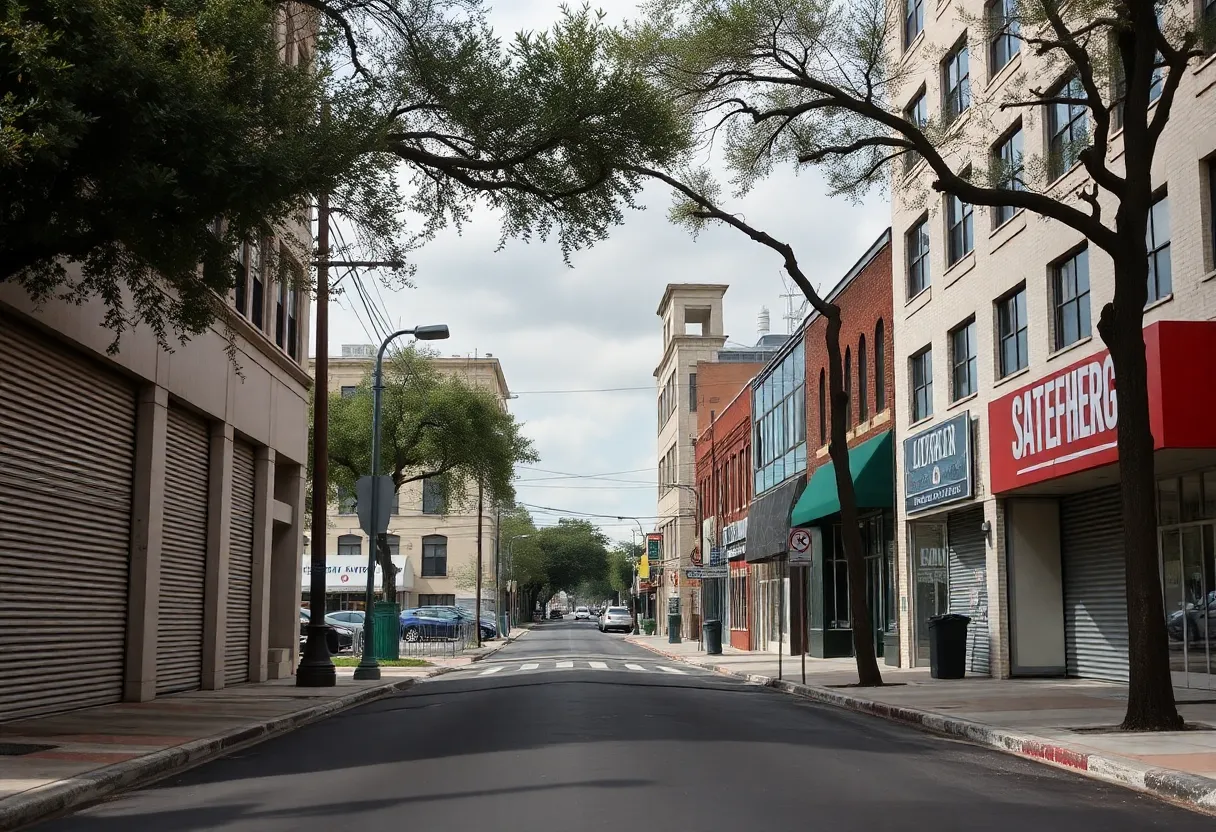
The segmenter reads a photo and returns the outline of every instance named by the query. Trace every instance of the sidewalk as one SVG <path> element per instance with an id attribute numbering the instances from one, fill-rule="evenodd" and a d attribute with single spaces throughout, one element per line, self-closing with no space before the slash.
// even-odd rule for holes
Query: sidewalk
<path id="1" fill-rule="evenodd" d="M 750 679 L 802 697 L 956 736 L 1010 753 L 1082 772 L 1098 779 L 1144 791 L 1209 812 L 1216 812 L 1216 692 L 1176 689 L 1179 708 L 1187 723 L 1208 726 L 1212 729 L 1164 733 L 1126 733 L 1115 730 L 1125 711 L 1126 688 L 1119 684 L 1083 679 L 1034 679 L 996 680 L 984 676 L 953 680 L 931 680 L 927 668 L 903 669 L 880 665 L 886 686 L 879 688 L 859 688 L 853 659 L 806 659 L 806 685 L 801 684 L 801 657 L 783 657 L 779 681 L 777 655 L 724 648 L 722 656 L 707 656 L 695 641 L 672 645 L 662 636 L 629 636 L 629 640 L 669 658 Z"/>
<path id="2" fill-rule="evenodd" d="M 0 832 L 5 832 L 208 760 L 247 744 L 255 743 L 408 688 L 416 682 L 483 659 L 525 634 L 525 629 L 513 629 L 508 638 L 459 657 L 429 659 L 432 668 L 381 667 L 381 681 L 354 681 L 352 667 L 337 667 L 338 684 L 331 688 L 296 688 L 294 677 L 214 691 L 195 691 L 161 697 L 147 703 L 121 703 L 48 716 L 0 723 Z"/>

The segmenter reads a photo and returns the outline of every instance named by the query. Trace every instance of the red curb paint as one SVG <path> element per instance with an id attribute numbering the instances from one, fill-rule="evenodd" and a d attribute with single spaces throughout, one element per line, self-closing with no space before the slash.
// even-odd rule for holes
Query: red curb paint
<path id="1" fill-rule="evenodd" d="M 1083 771 L 1087 771 L 1089 755 L 1084 753 L 1054 745 L 1024 740 L 1021 744 L 1020 753 L 1025 756 L 1048 761 Z"/>

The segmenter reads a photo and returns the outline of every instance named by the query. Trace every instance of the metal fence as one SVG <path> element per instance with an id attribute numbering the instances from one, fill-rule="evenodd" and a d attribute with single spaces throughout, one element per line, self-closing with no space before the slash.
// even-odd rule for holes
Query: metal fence
<path id="1" fill-rule="evenodd" d="M 438 623 L 424 622 L 412 623 L 401 628 L 399 647 L 399 657 L 406 658 L 451 657 L 462 655 L 465 651 L 477 648 L 477 627 L 472 621 L 462 621 L 458 623 Z M 354 655 L 362 655 L 364 645 L 363 630 L 356 632 Z"/>

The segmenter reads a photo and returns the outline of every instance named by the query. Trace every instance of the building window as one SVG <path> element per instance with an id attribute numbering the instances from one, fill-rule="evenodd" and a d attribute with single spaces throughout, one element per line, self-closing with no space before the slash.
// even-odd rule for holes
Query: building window
<path id="1" fill-rule="evenodd" d="M 844 420 L 846 429 L 852 426 L 852 394 L 853 390 L 852 373 L 852 354 L 850 348 L 846 348 L 844 357 L 843 388 L 845 399 L 845 418 Z"/>
<path id="2" fill-rule="evenodd" d="M 247 288 L 249 265 L 249 246 L 243 242 L 236 246 L 235 253 L 235 267 L 236 277 L 234 305 L 238 313 L 244 317 L 248 317 L 248 292 Z"/>
<path id="3" fill-rule="evenodd" d="M 300 337 L 298 323 L 300 297 L 297 286 L 298 274 L 294 273 L 290 276 L 292 281 L 287 291 L 287 351 L 290 358 L 298 361 L 300 353 L 299 346 Z"/>
<path id="4" fill-rule="evenodd" d="M 993 149 L 993 161 L 998 177 L 998 187 L 1009 190 L 1020 191 L 1025 190 L 1023 162 L 1023 138 L 1020 124 Z M 999 226 L 1011 219 L 1017 210 L 1012 206 L 998 206 L 993 209 L 994 227 Z"/>
<path id="5" fill-rule="evenodd" d="M 906 50 L 923 30 L 924 24 L 924 0 L 905 0 L 905 16 L 904 47 Z"/>
<path id="6" fill-rule="evenodd" d="M 1087 107 L 1079 103 L 1055 103 L 1048 106 L 1049 152 L 1049 168 L 1053 179 L 1061 176 L 1077 162 L 1080 153 L 1089 143 Z M 1073 76 L 1056 90 L 1055 96 L 1080 100 L 1086 100 L 1085 91 L 1078 77 Z"/>
<path id="7" fill-rule="evenodd" d="M 922 219 L 910 229 L 906 236 L 907 264 L 907 291 L 909 299 L 914 297 L 930 285 L 930 262 L 929 258 L 930 244 L 928 229 L 928 217 Z"/>
<path id="8" fill-rule="evenodd" d="M 697 412 L 697 373 L 689 373 L 689 380 L 688 384 L 689 392 L 689 412 Z"/>
<path id="9" fill-rule="evenodd" d="M 989 29 L 993 34 L 990 43 L 990 77 L 994 77 L 1010 62 L 1020 49 L 1020 23 L 1017 19 L 1017 0 L 994 0 L 988 4 L 987 10 Z"/>
<path id="10" fill-rule="evenodd" d="M 343 385 L 340 389 L 340 396 L 344 399 L 356 397 L 359 387 L 354 385 Z"/>
<path id="11" fill-rule="evenodd" d="M 858 348 L 857 368 L 859 421 L 864 422 L 868 419 L 868 399 L 866 342 L 864 334 L 859 337 Z"/>
<path id="12" fill-rule="evenodd" d="M 1083 249 L 1072 256 L 1053 266 L 1054 332 L 1054 349 L 1059 350 L 1091 335 L 1090 292 L 1087 249 Z"/>
<path id="13" fill-rule="evenodd" d="M 356 513 L 357 509 L 357 501 L 356 494 L 352 491 L 343 486 L 339 485 L 337 491 L 338 513 L 342 515 L 352 515 Z"/>
<path id="14" fill-rule="evenodd" d="M 1156 66 L 1153 71 L 1152 79 L 1149 91 L 1149 99 L 1150 103 L 1156 101 L 1160 96 L 1163 90 L 1165 75 L 1165 68 L 1161 66 Z M 1155 10 L 1156 23 L 1158 28 L 1164 31 L 1163 9 L 1161 5 L 1156 5 Z M 1163 61 L 1163 57 L 1160 52 L 1155 52 L 1155 63 L 1159 64 Z"/>
<path id="15" fill-rule="evenodd" d="M 1150 211 L 1147 231 L 1148 265 L 1148 303 L 1152 303 L 1165 297 L 1172 292 L 1172 273 L 1170 249 L 1170 222 L 1168 196 L 1161 196 L 1153 205 Z"/>
<path id="16" fill-rule="evenodd" d="M 418 599 L 418 606 L 423 607 L 446 606 L 455 606 L 455 594 L 419 594 Z"/>
<path id="17" fill-rule="evenodd" d="M 422 480 L 422 513 L 429 515 L 439 515 L 444 513 L 444 505 L 442 487 L 439 481 L 429 477 Z"/>
<path id="18" fill-rule="evenodd" d="M 249 263 L 251 294 L 251 305 L 250 320 L 260 329 L 265 331 L 266 326 L 264 305 L 265 299 L 264 272 L 264 259 L 261 241 L 249 245 L 250 256 Z"/>
<path id="19" fill-rule="evenodd" d="M 337 555 L 343 557 L 358 557 L 362 556 L 362 537 L 348 534 L 339 536 L 337 542 Z"/>
<path id="20" fill-rule="evenodd" d="M 389 550 L 390 557 L 395 558 L 400 556 L 400 536 L 393 534 L 386 534 L 385 537 L 386 544 Z"/>
<path id="21" fill-rule="evenodd" d="M 879 319 L 875 326 L 874 344 L 875 380 L 875 412 L 880 413 L 886 408 L 885 393 L 885 337 L 883 320 Z"/>
<path id="22" fill-rule="evenodd" d="M 911 407 L 912 413 L 912 422 L 918 422 L 931 416 L 933 412 L 933 393 L 932 350 L 930 346 L 911 357 L 912 395 Z"/>
<path id="23" fill-rule="evenodd" d="M 943 116 L 946 123 L 951 123 L 969 107 L 971 102 L 969 79 L 969 60 L 965 37 L 947 56 L 943 63 Z"/>
<path id="24" fill-rule="evenodd" d="M 833 529 L 833 544 L 831 553 L 826 553 L 823 561 L 824 627 L 828 629 L 846 630 L 851 629 L 849 586 L 847 564 L 843 549 L 843 537 L 838 524 Z"/>
<path id="25" fill-rule="evenodd" d="M 447 577 L 447 538 L 441 535 L 430 535 L 422 537 L 422 577 Z"/>
<path id="26" fill-rule="evenodd" d="M 907 121 L 922 129 L 926 126 L 928 119 L 927 110 L 926 93 L 923 87 L 905 109 L 903 115 Z M 903 158 L 905 173 L 917 164 L 922 157 L 919 153 L 910 150 L 904 153 Z"/>
<path id="27" fill-rule="evenodd" d="M 1203 4 L 1203 11 L 1202 42 L 1205 49 L 1210 53 L 1216 50 L 1216 0 L 1202 0 Z"/>
<path id="28" fill-rule="evenodd" d="M 976 322 L 974 317 L 950 332 L 952 373 L 951 380 L 951 401 L 955 402 L 977 393 L 977 365 Z"/>
<path id="29" fill-rule="evenodd" d="M 825 373 L 821 368 L 819 379 L 819 443 L 821 448 L 827 444 L 827 410 L 826 403 L 827 395 Z"/>
<path id="30" fill-rule="evenodd" d="M 748 627 L 748 604 L 749 596 L 748 575 L 746 570 L 731 571 L 730 584 L 730 617 L 731 629 L 747 631 Z"/>
<path id="31" fill-rule="evenodd" d="M 676 408 L 676 380 L 674 371 L 667 379 L 660 392 L 658 400 L 658 428 L 660 432 Z"/>
<path id="32" fill-rule="evenodd" d="M 275 293 L 275 342 L 278 347 L 284 348 L 286 344 L 286 312 L 288 285 L 285 274 L 282 274 Z"/>
<path id="33" fill-rule="evenodd" d="M 999 364 L 1000 377 L 1003 378 L 1028 366 L 1026 294 L 1024 285 L 1012 293 L 997 301 Z"/>
<path id="34" fill-rule="evenodd" d="M 1210 238 L 1209 242 L 1211 258 L 1210 266 L 1216 269 L 1216 156 L 1208 160 L 1207 169 L 1209 223 Z M 1213 29 L 1216 30 L 1216 18 L 1213 18 Z M 1216 7 L 1216 0 L 1211 0 L 1213 7 Z"/>
<path id="35" fill-rule="evenodd" d="M 948 253 L 948 265 L 952 266 L 974 249 L 973 208 L 971 204 L 964 202 L 957 196 L 950 195 L 946 197 L 947 207 Z"/>
<path id="36" fill-rule="evenodd" d="M 756 445 L 756 493 L 760 493 L 806 470 L 806 391 L 805 346 L 800 337 L 783 356 L 754 383 L 753 394 L 754 433 Z"/>

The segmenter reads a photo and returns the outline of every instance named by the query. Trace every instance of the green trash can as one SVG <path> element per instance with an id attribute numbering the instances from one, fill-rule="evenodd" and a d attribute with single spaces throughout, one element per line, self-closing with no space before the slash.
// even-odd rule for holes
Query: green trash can
<path id="1" fill-rule="evenodd" d="M 395 602 L 376 602 L 373 607 L 374 643 L 374 655 L 379 660 L 392 659 L 400 659 L 400 608 Z"/>
<path id="2" fill-rule="evenodd" d="M 703 639 L 706 654 L 711 655 L 720 655 L 722 652 L 722 624 L 721 620 L 711 619 L 705 621 L 702 628 Z"/>
<path id="3" fill-rule="evenodd" d="M 681 643 L 681 615 L 678 613 L 672 613 L 668 615 L 668 644 L 677 644 Z"/>

